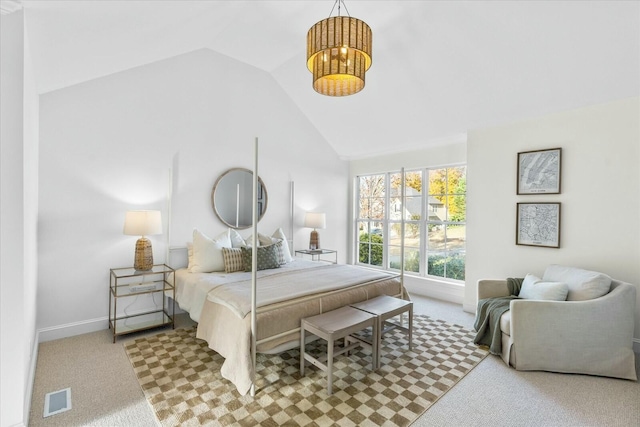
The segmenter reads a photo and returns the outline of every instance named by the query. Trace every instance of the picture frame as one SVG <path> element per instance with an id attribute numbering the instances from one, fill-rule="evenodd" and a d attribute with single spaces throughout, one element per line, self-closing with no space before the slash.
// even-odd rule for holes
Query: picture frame
<path id="1" fill-rule="evenodd" d="M 560 248 L 561 214 L 561 203 L 549 202 L 540 202 L 536 203 L 517 203 L 516 216 L 516 245 L 533 246 L 553 248 Z"/>
<path id="2" fill-rule="evenodd" d="M 517 153 L 517 195 L 544 194 L 560 194 L 561 190 L 561 166 L 562 148 L 547 149 L 521 152 Z"/>

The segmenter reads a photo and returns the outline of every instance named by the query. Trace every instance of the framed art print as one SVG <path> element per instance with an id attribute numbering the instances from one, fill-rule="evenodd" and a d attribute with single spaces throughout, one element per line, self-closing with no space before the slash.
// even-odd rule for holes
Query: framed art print
<path id="1" fill-rule="evenodd" d="M 539 246 L 541 247 L 560 248 L 560 223 L 561 203 L 517 203 L 516 240 L 516 245 Z"/>
<path id="2" fill-rule="evenodd" d="M 561 190 L 561 148 L 521 152 L 518 153 L 517 168 L 517 195 L 538 194 L 559 194 Z"/>

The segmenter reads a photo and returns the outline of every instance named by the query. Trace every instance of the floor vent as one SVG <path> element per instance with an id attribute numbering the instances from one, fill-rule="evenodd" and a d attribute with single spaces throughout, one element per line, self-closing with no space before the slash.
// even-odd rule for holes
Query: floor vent
<path id="1" fill-rule="evenodd" d="M 69 410 L 72 408 L 71 403 L 71 389 L 69 388 L 58 391 L 47 393 L 45 397 L 44 417 L 46 417 L 64 412 Z"/>

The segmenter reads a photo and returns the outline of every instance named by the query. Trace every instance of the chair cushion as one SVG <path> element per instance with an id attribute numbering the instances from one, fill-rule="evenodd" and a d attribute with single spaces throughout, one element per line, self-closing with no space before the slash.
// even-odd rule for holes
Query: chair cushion
<path id="1" fill-rule="evenodd" d="M 562 282 L 546 282 L 531 274 L 527 274 L 523 282 L 520 292 L 518 296 L 524 299 L 559 301 L 564 301 L 566 300 L 569 288 L 567 284 Z"/>
<path id="2" fill-rule="evenodd" d="M 545 271 L 542 280 L 552 282 L 565 282 L 568 286 L 568 290 L 567 301 L 580 301 L 594 299 L 603 296 L 609 292 L 611 283 L 611 278 L 605 274 L 573 267 L 557 265 L 550 265 Z"/>

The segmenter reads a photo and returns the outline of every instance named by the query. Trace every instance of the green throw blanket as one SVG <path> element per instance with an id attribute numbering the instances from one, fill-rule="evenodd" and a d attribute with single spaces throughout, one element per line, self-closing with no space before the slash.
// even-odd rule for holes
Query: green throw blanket
<path id="1" fill-rule="evenodd" d="M 492 354 L 500 355 L 502 348 L 500 324 L 500 318 L 510 307 L 510 301 L 517 298 L 524 278 L 507 278 L 507 285 L 511 296 L 483 299 L 478 301 L 477 313 L 474 327 L 477 332 L 474 343 L 487 346 Z"/>

